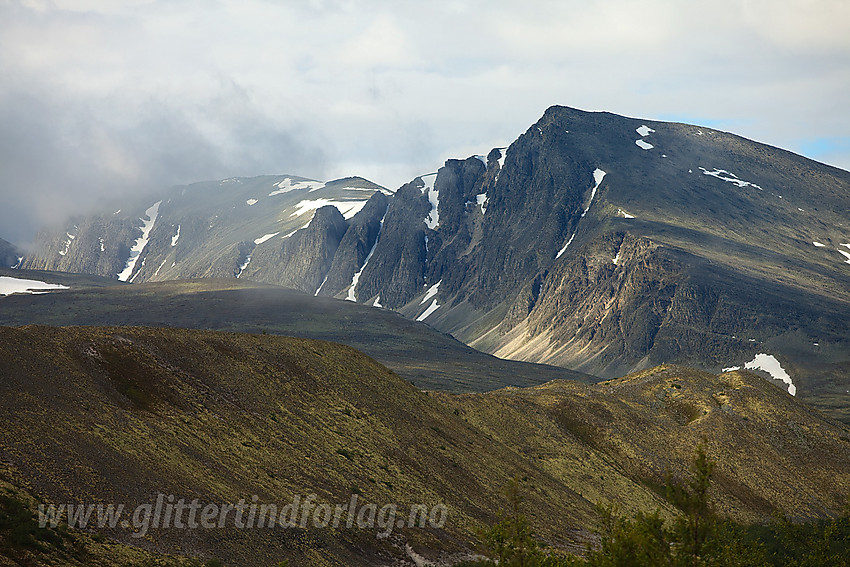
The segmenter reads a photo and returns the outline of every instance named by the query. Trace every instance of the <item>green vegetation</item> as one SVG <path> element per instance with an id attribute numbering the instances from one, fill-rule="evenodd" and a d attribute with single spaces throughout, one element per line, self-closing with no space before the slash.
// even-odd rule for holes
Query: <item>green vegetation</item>
<path id="1" fill-rule="evenodd" d="M 717 515 L 710 504 L 709 493 L 714 466 L 701 444 L 697 449 L 691 467 L 691 479 L 680 483 L 668 476 L 667 496 L 681 513 L 669 523 L 656 511 L 650 513 L 638 512 L 630 517 L 619 515 L 615 507 L 599 506 L 600 524 L 598 545 L 588 549 L 585 557 L 562 557 L 543 553 L 540 544 L 533 536 L 531 527 L 520 510 L 521 498 L 516 479 L 507 488 L 509 511 L 500 513 L 498 522 L 482 533 L 483 549 L 492 560 L 462 562 L 455 567 L 483 567 L 495 565 L 514 567 L 767 567 L 850 567 L 850 508 L 839 518 L 797 524 L 780 515 L 768 524 L 745 526 Z"/>
<path id="2" fill-rule="evenodd" d="M 533 536 L 532 529 L 526 517 L 521 511 L 522 498 L 520 492 L 519 479 L 514 478 L 509 484 L 505 491 L 509 506 L 508 510 L 500 512 L 500 519 L 495 525 L 484 531 L 482 536 L 487 553 L 496 558 L 499 564 L 520 567 L 527 567 L 537 563 L 542 556 L 538 543 Z"/>
<path id="3" fill-rule="evenodd" d="M 132 567 L 226 567 L 220 561 L 213 559 L 204 562 L 195 558 L 162 555 L 115 542 L 98 533 L 93 534 L 68 528 L 66 523 L 60 523 L 56 528 L 39 526 L 35 510 L 38 501 L 4 481 L 0 481 L 0 565 L 12 564 L 39 567 L 55 566 Z"/>
<path id="4" fill-rule="evenodd" d="M 570 521 L 591 522 L 594 509 L 509 446 L 470 425 L 437 395 L 427 395 L 370 358 L 349 347 L 326 342 L 267 335 L 174 329 L 28 326 L 16 329 L 0 327 L 0 359 L 4 363 L 0 402 L 0 455 L 12 455 L 7 477 L 30 480 L 32 490 L 50 502 L 113 502 L 126 504 L 128 511 L 154 500 L 158 492 L 215 503 L 232 503 L 258 495 L 260 503 L 287 504 L 297 495 L 317 494 L 317 504 L 347 504 L 354 493 L 361 504 L 397 504 L 400 518 L 416 503 L 432 507 L 442 502 L 449 508 L 445 533 L 426 527 L 393 529 L 415 549 L 459 552 L 489 518 L 487 511 L 498 505 L 500 488 L 515 474 L 533 479 L 540 490 L 528 500 L 551 525 L 566 529 Z M 310 522 L 305 529 L 199 530 L 192 533 L 192 551 L 221 559 L 229 565 L 264 567 L 287 558 L 294 565 L 325 566 L 374 564 L 376 557 L 403 557 L 404 552 L 369 529 L 316 529 Z M 130 539 L 132 530 L 117 529 L 104 535 L 167 553 L 180 552 L 188 534 L 167 530 L 151 531 L 144 540 Z M 570 520 L 558 516 L 560 503 L 570 501 Z M 269 556 L 257 556 L 256 549 L 270 549 Z"/>
<path id="5" fill-rule="evenodd" d="M 51 547 L 62 548 L 65 540 L 56 531 L 45 528 L 40 528 L 32 512 L 25 502 L 10 491 L 0 494 L 0 536 L 0 548 L 4 553 L 19 549 L 45 550 Z"/>
<path id="6" fill-rule="evenodd" d="M 714 549 L 705 530 L 717 515 L 740 524 L 716 524 L 738 548 L 757 536 L 739 526 L 766 521 L 774 511 L 800 519 L 841 511 L 850 486 L 846 431 L 756 376 L 734 372 L 717 376 L 673 366 L 660 367 L 595 386 L 559 380 L 539 387 L 460 395 L 421 391 L 365 355 L 339 344 L 269 335 L 170 329 L 30 326 L 16 329 L 0 327 L 0 476 L 50 502 L 117 502 L 131 509 L 161 493 L 210 502 L 234 502 L 257 494 L 260 503 L 287 504 L 296 495 L 317 494 L 315 504 L 345 504 L 356 494 L 360 503 L 398 504 L 399 520 L 413 504 L 448 506 L 447 522 L 442 529 L 398 527 L 389 538 L 377 538 L 374 529 L 251 530 L 179 532 L 153 529 L 142 542 L 121 529 L 73 533 L 94 556 L 116 539 L 173 556 L 187 551 L 245 567 L 263 567 L 288 558 L 294 567 L 367 566 L 387 558 L 404 559 L 402 540 L 428 559 L 466 553 L 483 526 L 498 524 L 487 537 L 489 555 L 530 565 L 585 564 L 590 559 L 557 557 L 556 552 L 582 549 L 599 517 L 593 503 L 620 506 L 601 527 L 594 543 L 656 539 L 655 556 L 674 551 L 690 533 L 698 556 Z M 705 466 L 714 458 L 712 470 L 668 494 L 664 471 L 687 471 L 695 445 L 705 436 Z M 693 521 L 673 504 L 700 514 L 708 494 L 715 509 Z M 691 422 L 680 416 L 684 405 L 707 413 Z M 494 518 L 512 477 L 517 492 L 508 491 L 505 512 Z M 835 528 L 829 527 L 827 551 L 840 547 Z M 779 535 L 773 544 L 761 537 L 768 554 L 785 540 Z M 707 491 L 697 489 L 709 475 L 714 480 Z M 824 532 L 814 531 L 810 539 L 824 539 Z"/>

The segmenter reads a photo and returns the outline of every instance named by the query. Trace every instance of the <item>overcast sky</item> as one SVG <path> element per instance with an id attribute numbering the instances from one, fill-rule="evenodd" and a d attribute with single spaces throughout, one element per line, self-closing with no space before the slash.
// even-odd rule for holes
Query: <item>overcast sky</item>
<path id="1" fill-rule="evenodd" d="M 730 131 L 850 170 L 850 0 L 459 0 L 455 1 L 91 0 L 0 0 L 0 237 L 25 245 L 41 227 L 92 207 L 108 196 L 151 191 L 191 181 L 284 172 L 324 180 L 358 174 L 393 189 L 415 176 L 433 171 L 448 157 L 466 157 L 512 141 L 554 104 L 652 119 L 683 121 Z"/>

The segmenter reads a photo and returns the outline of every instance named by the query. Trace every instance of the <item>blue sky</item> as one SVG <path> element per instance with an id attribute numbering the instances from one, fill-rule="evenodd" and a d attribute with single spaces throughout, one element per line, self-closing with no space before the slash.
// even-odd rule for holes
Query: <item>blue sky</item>
<path id="1" fill-rule="evenodd" d="M 850 170 L 850 111 L 850 2 L 843 0 L 661 0 L 391 1 L 322 0 L 287 2 L 264 0 L 0 0 L 0 216 L 0 237 L 26 244 L 43 225 L 96 206 L 109 196 L 148 192 L 175 184 L 240 175 L 287 173 L 323 179 L 359 174 L 393 189 L 417 175 L 434 170 L 448 157 L 466 157 L 513 141 L 553 103 L 644 118 L 684 121 L 726 130 Z"/>

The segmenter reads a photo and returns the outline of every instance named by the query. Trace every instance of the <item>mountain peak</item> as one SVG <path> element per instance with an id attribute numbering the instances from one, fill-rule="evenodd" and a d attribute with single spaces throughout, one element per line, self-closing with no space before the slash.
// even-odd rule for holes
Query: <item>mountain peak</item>
<path id="1" fill-rule="evenodd" d="M 850 387 L 841 371 L 850 338 L 850 235 L 845 226 L 850 214 L 850 174 L 766 145 L 708 128 L 553 106 L 507 149 L 464 159 L 448 159 L 436 174 L 419 177 L 393 193 L 360 177 L 348 177 L 325 183 L 293 177 L 242 178 L 239 183 L 197 184 L 165 196 L 133 276 L 138 281 L 232 275 L 388 308 L 447 332 L 470 345 L 498 356 L 559 365 L 608 378 L 662 363 L 686 363 L 710 372 L 746 364 L 762 353 L 780 362 L 800 395 L 850 419 L 834 400 Z M 44 236 L 39 250 L 24 266 L 112 275 L 120 272 L 144 225 L 139 219 L 154 200 L 120 220 L 102 214 Z M 343 222 L 323 222 L 322 206 L 337 207 Z M 438 292 L 423 304 L 426 292 L 439 283 Z"/>

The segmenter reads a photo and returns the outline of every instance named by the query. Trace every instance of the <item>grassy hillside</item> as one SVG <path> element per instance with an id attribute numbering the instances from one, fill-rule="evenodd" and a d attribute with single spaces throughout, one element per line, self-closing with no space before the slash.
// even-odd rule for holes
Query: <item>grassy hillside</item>
<path id="1" fill-rule="evenodd" d="M 284 505 L 296 495 L 317 494 L 317 503 L 346 504 L 354 493 L 364 503 L 397 504 L 400 516 L 414 504 L 447 506 L 447 522 L 440 527 L 399 527 L 386 537 L 382 527 L 255 529 L 153 529 L 140 539 L 120 526 L 96 531 L 106 537 L 162 553 L 220 560 L 229 565 L 272 565 L 289 558 L 293 565 L 382 565 L 408 557 L 408 550 L 432 558 L 452 558 L 474 550 L 477 529 L 492 521 L 502 502 L 500 491 L 512 477 L 520 479 L 534 528 L 547 544 L 580 550 L 596 520 L 593 504 L 617 502 L 626 510 L 660 509 L 666 517 L 676 513 L 656 491 L 667 471 L 679 474 L 698 440 L 704 437 L 720 471 L 715 497 L 725 512 L 738 519 L 761 519 L 776 509 L 801 518 L 837 513 L 850 488 L 850 432 L 753 375 L 739 372 L 716 376 L 667 366 L 592 387 L 563 380 L 530 389 L 511 388 L 484 394 L 452 395 L 421 391 L 351 347 L 307 339 L 177 329 L 26 326 L 0 329 L 0 473 L 8 484 L 54 503 L 124 503 L 130 508 L 154 501 L 158 493 L 209 503 L 235 503 L 242 499 Z"/>
<path id="2" fill-rule="evenodd" d="M 0 479 L 0 565 L 5 567 L 20 565 L 46 567 L 110 567 L 128 565 L 152 567 L 215 567 L 215 560 L 206 561 L 177 555 L 166 555 L 119 543 L 100 534 L 68 529 L 67 524 L 61 523 L 55 528 L 49 526 L 39 527 L 37 507 L 43 503 L 26 491 Z"/>
<path id="3" fill-rule="evenodd" d="M 216 557 L 233 565 L 267 565 L 290 557 L 305 565 L 364 565 L 404 555 L 404 541 L 414 547 L 449 552 L 468 548 L 476 526 L 490 519 L 499 502 L 498 491 L 515 473 L 532 480 L 542 493 L 533 500 L 553 535 L 592 521 L 592 505 L 529 463 L 513 449 L 476 430 L 442 404 L 352 348 L 329 343 L 271 336 L 134 328 L 52 328 L 0 329 L 0 389 L 0 452 L 6 477 L 53 502 L 126 502 L 129 508 L 155 499 L 157 492 L 213 503 L 232 503 L 258 495 L 260 503 L 287 503 L 296 495 L 317 494 L 320 502 L 348 503 L 353 492 L 380 507 L 393 502 L 403 511 L 415 504 L 448 506 L 448 521 L 444 529 L 404 529 L 383 540 L 375 537 L 378 530 L 161 530 L 136 541 L 123 529 L 109 535 L 166 552 Z"/>
<path id="4" fill-rule="evenodd" d="M 555 379 L 594 381 L 593 377 L 557 367 L 504 360 L 480 352 L 424 324 L 411 321 L 394 312 L 330 298 L 317 297 L 280 287 L 239 280 L 199 280 L 91 287 L 109 281 L 102 278 L 57 273 L 9 270 L 10 274 L 69 285 L 71 289 L 60 294 L 6 296 L 0 303 L 0 325 L 129 325 L 192 328 L 275 334 L 327 340 L 347 344 L 372 356 L 421 388 L 466 392 L 492 390 L 508 385 L 531 386 Z"/>
<path id="5" fill-rule="evenodd" d="M 702 441 L 710 458 L 716 462 L 714 496 L 720 512 L 742 521 L 760 521 L 777 511 L 795 517 L 819 517 L 839 511 L 850 499 L 850 430 L 751 373 L 738 371 L 715 375 L 677 366 L 663 366 L 590 386 L 559 381 L 528 389 L 507 389 L 482 395 L 444 396 L 446 403 L 455 408 L 471 423 L 514 446 L 522 447 L 527 456 L 538 459 L 541 467 L 593 501 L 605 501 L 605 494 L 619 494 L 625 481 L 661 490 L 666 472 L 676 475 L 687 469 L 695 447 Z M 610 502 L 626 506 L 645 505 L 616 497 Z"/>

